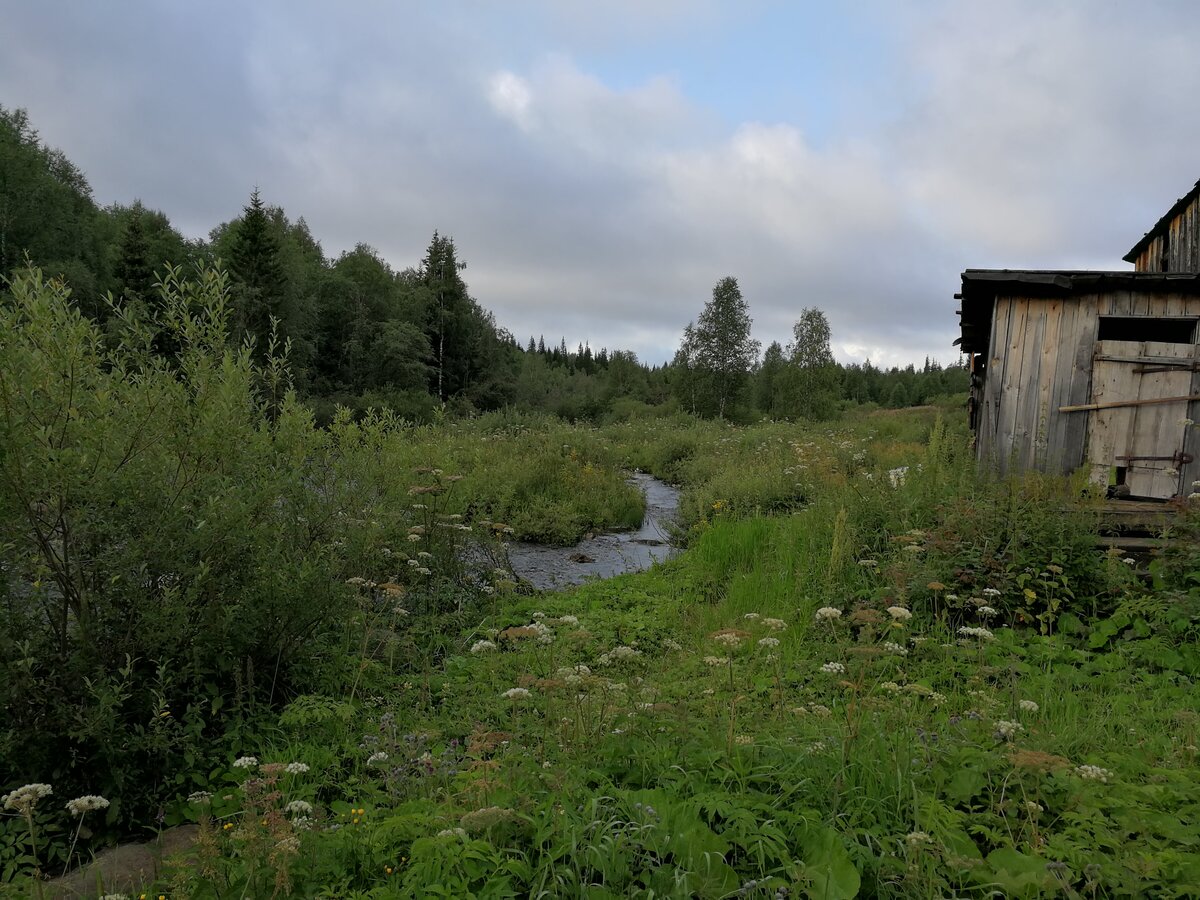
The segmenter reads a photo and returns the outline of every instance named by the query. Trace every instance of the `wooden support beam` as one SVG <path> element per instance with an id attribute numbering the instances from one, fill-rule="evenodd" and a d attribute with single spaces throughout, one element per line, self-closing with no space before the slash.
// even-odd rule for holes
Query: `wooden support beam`
<path id="1" fill-rule="evenodd" d="M 1128 400 L 1086 404 L 1071 406 L 1059 406 L 1059 412 L 1071 412 L 1097 410 L 1124 407 L 1150 405 L 1181 402 L 1189 402 L 1200 400 L 1200 394 L 1160 398 L 1134 399 Z"/>

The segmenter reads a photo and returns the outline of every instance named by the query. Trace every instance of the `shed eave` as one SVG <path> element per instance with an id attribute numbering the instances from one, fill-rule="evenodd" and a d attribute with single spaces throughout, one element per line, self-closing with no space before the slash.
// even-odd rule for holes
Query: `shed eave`
<path id="1" fill-rule="evenodd" d="M 1197 181 L 1191 190 L 1175 202 L 1172 206 L 1155 224 L 1133 247 L 1122 259 L 1127 262 L 1135 264 L 1138 257 L 1160 233 L 1166 230 L 1170 222 L 1186 208 L 1200 193 L 1200 181 Z"/>

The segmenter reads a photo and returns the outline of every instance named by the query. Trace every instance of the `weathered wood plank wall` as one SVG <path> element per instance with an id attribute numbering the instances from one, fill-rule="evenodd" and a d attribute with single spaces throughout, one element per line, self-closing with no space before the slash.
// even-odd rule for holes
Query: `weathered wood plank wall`
<path id="1" fill-rule="evenodd" d="M 986 379 L 981 392 L 976 447 L 979 458 L 990 462 L 1003 473 L 1014 468 L 1069 473 L 1085 463 L 1091 412 L 1059 413 L 1059 407 L 1086 404 L 1093 399 L 1092 373 L 1100 316 L 1200 317 L 1200 296 L 1122 291 L 1108 291 L 1096 294 L 1051 299 L 1010 296 L 996 296 L 988 351 Z M 1189 479 L 1200 479 L 1200 462 L 1193 462 L 1183 474 Z M 1200 436 L 1189 433 L 1188 444 L 1200 457 Z M 1193 377 L 1194 393 L 1200 393 L 1200 372 Z M 1111 417 L 1113 422 L 1131 417 L 1119 413 Z"/>
<path id="2" fill-rule="evenodd" d="M 1164 232 L 1156 235 L 1134 260 L 1135 272 L 1156 272 L 1173 271 L 1200 272 L 1200 196 L 1197 196 L 1178 214 L 1168 224 Z"/>

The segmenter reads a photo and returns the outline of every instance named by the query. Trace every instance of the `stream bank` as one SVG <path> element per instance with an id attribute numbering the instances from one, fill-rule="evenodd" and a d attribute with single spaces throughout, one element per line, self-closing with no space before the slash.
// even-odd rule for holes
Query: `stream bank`
<path id="1" fill-rule="evenodd" d="M 514 573 L 538 590 L 561 590 L 590 581 L 643 570 L 670 557 L 676 551 L 670 542 L 669 526 L 677 514 L 680 498 L 678 489 L 646 473 L 636 472 L 628 480 L 642 491 L 646 502 L 646 511 L 641 526 L 634 531 L 608 532 L 588 536 L 573 547 L 558 547 L 513 541 L 507 548 L 509 562 Z"/>

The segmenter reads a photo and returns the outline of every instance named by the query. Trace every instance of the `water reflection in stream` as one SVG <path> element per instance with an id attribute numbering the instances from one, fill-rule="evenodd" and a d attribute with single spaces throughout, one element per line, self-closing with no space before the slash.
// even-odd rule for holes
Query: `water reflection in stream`
<path id="1" fill-rule="evenodd" d="M 585 539 L 573 547 L 557 547 L 517 542 L 508 545 L 509 561 L 515 574 L 540 590 L 559 590 L 594 579 L 647 569 L 655 562 L 664 560 L 673 554 L 667 526 L 678 510 L 679 490 L 645 473 L 635 473 L 629 480 L 643 491 L 646 501 L 646 512 L 641 526 L 636 531 L 603 533 Z"/>

